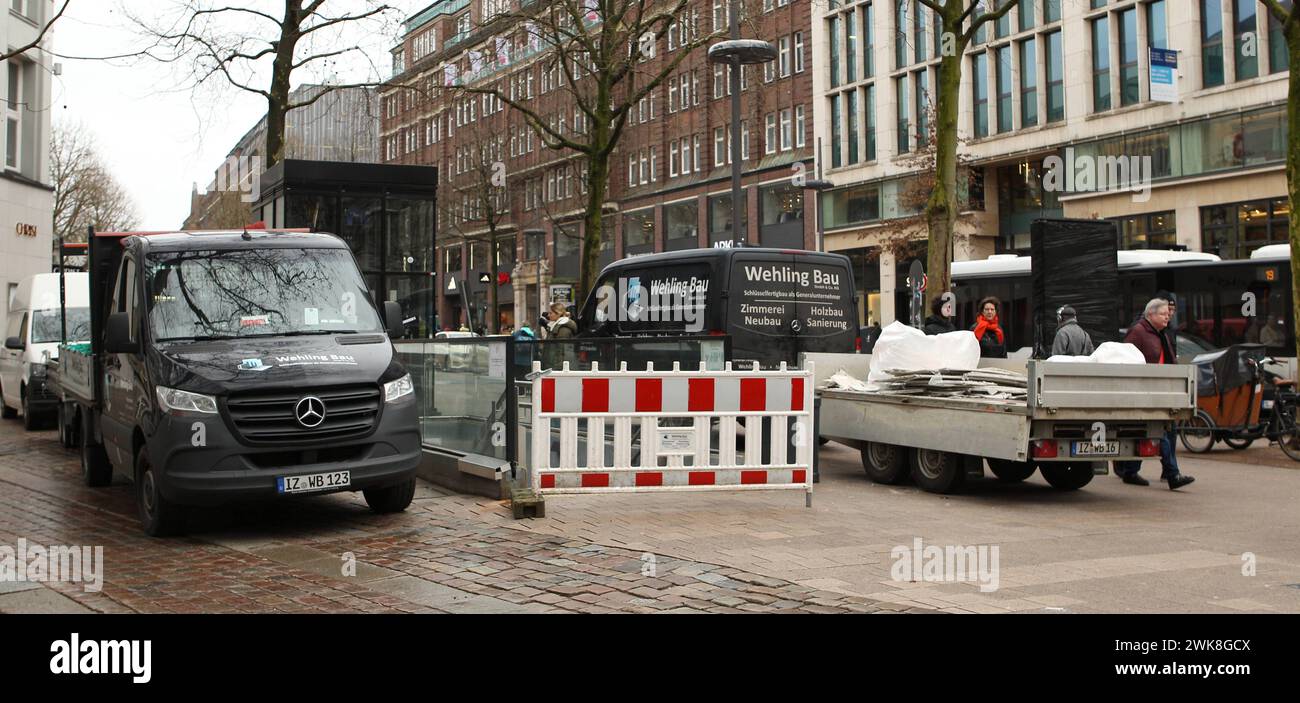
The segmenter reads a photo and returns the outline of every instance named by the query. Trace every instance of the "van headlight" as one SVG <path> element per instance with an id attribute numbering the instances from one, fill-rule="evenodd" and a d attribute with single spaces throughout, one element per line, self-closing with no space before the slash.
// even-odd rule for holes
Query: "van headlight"
<path id="1" fill-rule="evenodd" d="M 414 388 L 411 375 L 409 373 L 394 381 L 384 384 L 385 398 L 385 402 L 393 402 L 414 393 Z"/>
<path id="2" fill-rule="evenodd" d="M 215 397 L 181 390 L 158 386 L 155 391 L 162 410 L 169 412 L 175 411 L 205 413 L 214 414 L 218 411 Z"/>

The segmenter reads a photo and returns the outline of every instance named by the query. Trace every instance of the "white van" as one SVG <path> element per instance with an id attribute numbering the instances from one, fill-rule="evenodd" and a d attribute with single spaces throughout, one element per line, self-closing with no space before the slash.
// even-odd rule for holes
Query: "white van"
<path id="1" fill-rule="evenodd" d="M 21 408 L 27 430 L 36 429 L 41 417 L 57 409 L 57 399 L 46 389 L 46 360 L 58 357 L 58 348 L 63 336 L 63 321 L 60 315 L 59 273 L 47 273 L 30 276 L 19 284 L 10 303 L 4 348 L 0 355 L 0 416 L 9 419 L 16 418 Z M 90 339 L 90 317 L 87 273 L 65 273 L 66 324 L 67 342 L 84 342 Z"/>

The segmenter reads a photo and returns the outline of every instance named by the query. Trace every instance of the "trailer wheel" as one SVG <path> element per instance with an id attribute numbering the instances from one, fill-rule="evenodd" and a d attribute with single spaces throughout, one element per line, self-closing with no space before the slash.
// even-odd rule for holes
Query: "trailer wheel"
<path id="1" fill-rule="evenodd" d="M 1080 489 L 1090 483 L 1093 478 L 1093 465 L 1088 462 L 1061 462 L 1059 463 L 1043 463 L 1039 465 L 1039 469 L 1047 482 L 1054 488 L 1064 491 L 1071 491 Z"/>
<path id="2" fill-rule="evenodd" d="M 1019 462 L 1002 459 L 987 458 L 987 462 L 991 471 L 999 481 L 1006 483 L 1015 483 L 1024 481 L 1032 475 L 1037 468 L 1033 462 Z"/>
<path id="3" fill-rule="evenodd" d="M 874 482 L 884 484 L 898 484 L 904 482 L 909 475 L 905 450 L 900 446 L 868 441 L 861 449 L 861 458 L 865 474 Z"/>
<path id="4" fill-rule="evenodd" d="M 945 494 L 959 492 L 964 485 L 966 476 L 960 455 L 953 453 L 919 448 L 915 448 L 908 453 L 911 464 L 911 473 L 916 484 L 926 491 Z"/>
<path id="5" fill-rule="evenodd" d="M 142 445 L 136 457 L 136 487 L 139 516 L 142 528 L 147 535 L 154 537 L 164 537 L 179 534 L 184 530 L 186 518 L 185 508 L 168 500 L 163 496 L 158 480 L 158 475 L 149 458 L 147 448 Z"/>
<path id="6" fill-rule="evenodd" d="M 93 443 L 93 431 L 89 428 L 84 426 L 79 429 L 81 452 L 80 451 L 83 479 L 86 485 L 92 487 L 100 487 L 110 485 L 112 478 L 112 468 L 104 446 Z"/>

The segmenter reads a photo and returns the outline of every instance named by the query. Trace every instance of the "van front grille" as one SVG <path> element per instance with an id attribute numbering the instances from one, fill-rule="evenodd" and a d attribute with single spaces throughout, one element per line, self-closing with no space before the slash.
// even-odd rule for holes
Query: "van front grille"
<path id="1" fill-rule="evenodd" d="M 242 393 L 230 396 L 224 403 L 234 428 L 249 443 L 284 443 L 305 441 L 324 441 L 353 438 L 367 435 L 372 431 L 380 409 L 381 399 L 379 387 L 372 385 L 355 385 L 316 389 Z M 308 427 L 299 422 L 296 410 L 300 401 L 308 397 L 320 398 L 324 406 L 324 420 L 314 427 Z"/>

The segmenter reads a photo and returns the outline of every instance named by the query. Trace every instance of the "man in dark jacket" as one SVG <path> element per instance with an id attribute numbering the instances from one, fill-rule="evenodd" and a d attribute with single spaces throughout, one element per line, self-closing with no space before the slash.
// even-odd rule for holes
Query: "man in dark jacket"
<path id="1" fill-rule="evenodd" d="M 932 301 L 930 308 L 932 313 L 924 320 L 923 330 L 926 335 L 936 335 L 956 331 L 955 327 L 948 316 L 944 315 L 943 307 L 945 302 L 943 298 L 937 298 Z"/>
<path id="2" fill-rule="evenodd" d="M 1086 356 L 1094 353 L 1094 346 L 1089 334 L 1078 324 L 1076 310 L 1069 306 L 1063 306 L 1058 312 L 1058 329 L 1054 339 L 1052 355 Z"/>
<path id="3" fill-rule="evenodd" d="M 1142 352 L 1147 363 L 1156 364 L 1172 364 L 1177 363 L 1172 348 L 1163 332 L 1168 326 L 1170 318 L 1170 308 L 1168 300 L 1156 298 L 1148 302 L 1145 308 L 1143 318 L 1131 327 L 1124 341 L 1134 345 Z M 1167 481 L 1170 489 L 1180 488 L 1193 482 L 1195 478 L 1180 473 L 1174 453 L 1175 432 L 1169 431 L 1162 440 L 1162 471 L 1161 480 Z M 1115 472 L 1126 483 L 1145 486 L 1150 483 L 1138 474 L 1141 465 L 1140 461 L 1115 462 Z"/>

